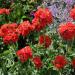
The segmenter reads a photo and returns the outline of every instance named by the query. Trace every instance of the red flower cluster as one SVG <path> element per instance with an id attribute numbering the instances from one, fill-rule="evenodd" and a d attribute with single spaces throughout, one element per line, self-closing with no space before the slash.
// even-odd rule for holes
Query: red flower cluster
<path id="1" fill-rule="evenodd" d="M 52 14 L 47 8 L 39 8 L 35 13 L 35 15 L 34 13 L 35 18 L 38 18 L 42 21 L 46 23 L 44 24 L 48 24 L 52 23 L 53 19 Z"/>
<path id="2" fill-rule="evenodd" d="M 48 24 L 52 23 L 53 19 L 52 14 L 46 7 L 46 9 L 40 8 L 35 12 L 34 16 L 34 20 L 33 18 L 32 23 L 34 25 L 36 30 L 39 31 L 42 29 Z"/>
<path id="3" fill-rule="evenodd" d="M 49 36 L 45 35 L 40 35 L 39 40 L 39 44 L 43 44 L 45 47 L 46 48 L 50 46 L 52 41 L 51 42 L 51 38 Z"/>
<path id="4" fill-rule="evenodd" d="M 60 55 L 57 55 L 59 56 L 56 56 L 54 61 L 53 62 L 54 66 L 58 69 L 60 69 L 64 68 L 64 67 L 67 63 L 67 62 L 64 56 Z"/>
<path id="5" fill-rule="evenodd" d="M 52 21 L 52 16 L 48 9 L 43 9 L 42 8 L 38 9 L 39 10 L 35 13 L 35 17 L 32 21 L 32 25 L 29 21 L 26 21 L 22 22 L 17 28 L 17 25 L 13 24 L 5 24 L 2 26 L 1 27 L 0 32 L 0 36 L 3 37 L 3 40 L 5 44 L 7 44 L 11 42 L 16 42 L 18 39 L 18 35 L 15 33 L 19 33 L 18 34 L 23 36 L 27 36 L 31 31 L 36 30 L 38 31 L 42 29 L 40 28 L 42 28 L 47 24 L 51 23 Z M 46 42 L 45 46 L 48 47 L 50 43 L 50 41 Z M 46 40 L 49 40 L 48 36 L 47 38 L 46 36 Z M 39 12 L 40 12 L 40 13 L 39 14 Z M 43 14 L 40 14 L 41 13 Z M 16 27 L 16 28 L 15 29 L 15 27 Z"/>
<path id="6" fill-rule="evenodd" d="M 42 62 L 39 56 L 37 56 L 33 58 L 33 62 L 34 62 L 36 68 L 38 68 L 38 69 L 42 67 Z"/>
<path id="7" fill-rule="evenodd" d="M 73 9 L 72 8 L 70 12 L 70 16 L 74 21 L 75 19 L 75 8 L 74 8 Z"/>
<path id="8" fill-rule="evenodd" d="M 37 56 L 33 58 L 31 57 L 33 57 L 32 54 L 32 50 L 30 46 L 25 46 L 27 47 L 23 48 L 22 49 L 17 51 L 16 53 L 22 63 L 26 62 L 29 58 L 32 58 L 32 60 L 34 63 L 37 69 L 38 68 L 42 67 L 42 62 L 39 56 Z"/>
<path id="9" fill-rule="evenodd" d="M 10 9 L 0 8 L 0 15 L 5 14 L 9 15 L 10 13 Z"/>
<path id="10" fill-rule="evenodd" d="M 24 63 L 25 62 L 30 58 L 32 58 L 32 50 L 30 46 L 25 46 L 27 47 L 23 48 L 22 49 L 17 51 L 16 53 L 18 57 L 19 57 L 21 62 Z"/>
<path id="11" fill-rule="evenodd" d="M 72 59 L 72 65 L 74 69 L 75 67 L 75 58 Z"/>
<path id="12" fill-rule="evenodd" d="M 25 21 L 19 25 L 18 28 L 18 33 L 22 35 L 23 36 L 27 36 L 30 32 L 34 30 L 35 27 L 31 25 L 29 21 Z"/>
<path id="13" fill-rule="evenodd" d="M 67 24 L 61 24 L 58 29 L 58 31 L 62 38 L 66 40 L 72 40 L 75 36 L 75 25 L 70 22 L 65 23 Z"/>
<path id="14" fill-rule="evenodd" d="M 17 25 L 16 23 L 11 23 L 13 24 L 5 24 L 1 26 L 0 31 L 0 37 L 2 37 L 5 44 L 8 44 L 14 42 L 15 43 L 18 39 L 18 34 L 16 33 Z"/>

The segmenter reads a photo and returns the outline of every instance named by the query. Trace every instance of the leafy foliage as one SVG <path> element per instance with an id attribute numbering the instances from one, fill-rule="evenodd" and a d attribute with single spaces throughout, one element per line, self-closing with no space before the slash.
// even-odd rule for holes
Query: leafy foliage
<path id="1" fill-rule="evenodd" d="M 42 29 L 40 31 L 32 30 L 31 30 L 32 28 L 28 29 L 30 32 L 30 29 L 31 31 L 27 36 L 23 36 L 19 34 L 16 32 L 19 36 L 19 37 L 18 41 L 14 43 L 6 44 L 3 41 L 3 37 L 5 37 L 6 36 L 1 37 L 0 38 L 0 75 L 74 75 L 75 71 L 75 61 L 72 61 L 73 58 L 75 58 L 75 38 L 73 38 L 73 40 L 68 41 L 63 39 L 59 34 L 57 30 L 58 28 L 59 22 L 60 24 L 59 18 L 53 15 L 54 19 L 54 21 L 50 21 L 53 23 L 46 26 Z M 35 17 L 34 13 L 37 9 L 37 7 L 39 12 L 39 8 L 38 6 L 41 5 L 40 8 L 41 7 L 45 7 L 43 4 L 41 4 L 42 0 L 0 0 L 0 8 L 3 8 L 10 9 L 10 13 L 9 15 L 5 14 L 0 14 L 0 26 L 4 26 L 2 25 L 7 24 L 16 23 L 18 27 L 20 25 L 23 23 L 24 23 L 24 26 L 27 20 L 30 21 L 31 26 L 32 25 L 32 21 Z M 48 11 L 49 10 L 45 11 L 45 8 L 44 9 L 40 9 L 43 14 L 43 16 L 39 17 L 39 20 L 37 24 L 41 27 L 41 26 L 45 23 L 43 22 L 53 20 L 48 18 L 50 17 Z M 17 55 L 18 50 L 19 51 L 25 56 L 26 45 L 27 46 L 29 46 L 32 50 L 32 52 L 33 56 L 32 58 L 27 57 L 27 61 L 26 62 L 22 62 L 20 59 L 20 57 L 24 59 L 26 59 L 26 57 L 22 57 L 21 55 Z M 44 44 L 39 44 L 39 37 L 40 35 L 44 35 L 44 40 Z M 48 40 L 49 39 L 45 40 L 46 38 L 45 36 L 47 36 L 51 38 L 50 46 L 47 48 L 45 48 L 45 44 L 48 44 Z M 59 61 L 61 60 L 60 58 L 56 60 L 56 56 L 58 56 L 59 55 L 66 57 L 61 59 L 63 59 L 63 61 Z M 39 56 L 41 58 L 39 58 L 34 62 L 33 63 L 33 57 Z M 65 58 L 66 61 L 69 63 L 63 64 Z M 63 8 L 63 10 L 66 6 L 66 3 L 65 3 Z M 58 62 L 57 63 L 53 63 L 54 60 Z M 39 66 L 40 62 L 42 64 L 41 67 Z M 63 68 L 62 68 L 59 66 L 64 65 Z M 38 17 L 41 14 L 37 15 L 39 14 L 35 15 Z M 73 19 L 71 22 L 75 23 L 74 22 Z M 0 36 L 1 36 L 1 29 L 0 31 Z M 42 21 L 42 22 L 40 25 L 39 23 Z M 31 53 L 28 48 L 29 53 Z M 18 31 L 17 29 L 19 28 L 16 28 L 17 32 Z M 36 65 L 37 65 L 39 68 L 36 67 Z M 10 33 L 14 33 L 14 31 Z M 10 26 L 6 27 L 9 28 L 9 27 Z M 8 38 L 7 38 L 8 40 L 10 39 Z M 22 53 L 23 51 L 24 53 L 24 54 Z M 58 68 L 60 67 L 61 69 Z M 45 17 L 45 21 L 44 19 Z M 35 62 L 36 64 L 35 66 Z M 36 24 L 36 21 L 35 22 Z"/>

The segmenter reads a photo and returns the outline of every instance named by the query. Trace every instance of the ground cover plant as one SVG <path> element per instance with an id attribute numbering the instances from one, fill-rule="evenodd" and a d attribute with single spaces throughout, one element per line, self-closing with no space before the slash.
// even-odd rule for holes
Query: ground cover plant
<path id="1" fill-rule="evenodd" d="M 74 5 L 75 1 L 73 0 L 49 0 L 51 1 L 47 0 L 25 0 L 0 0 L 0 75 L 75 75 L 75 3 Z"/>

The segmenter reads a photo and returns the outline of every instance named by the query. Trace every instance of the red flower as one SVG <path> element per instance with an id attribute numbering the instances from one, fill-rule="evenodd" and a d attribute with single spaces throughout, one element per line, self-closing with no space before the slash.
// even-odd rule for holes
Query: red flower
<path id="1" fill-rule="evenodd" d="M 75 19 L 75 8 L 74 8 L 73 9 L 72 8 L 70 12 L 70 16 L 74 21 Z"/>
<path id="2" fill-rule="evenodd" d="M 35 13 L 34 15 L 35 17 L 40 19 L 42 22 L 43 20 L 42 24 L 45 20 L 46 24 L 52 23 L 53 19 L 52 14 L 47 8 L 39 8 Z"/>
<path id="3" fill-rule="evenodd" d="M 34 18 L 32 21 L 32 25 L 34 26 L 36 31 L 40 31 L 41 30 L 46 26 L 45 21 L 43 22 L 40 21 L 39 18 Z"/>
<path id="4" fill-rule="evenodd" d="M 27 47 L 23 48 L 22 49 L 17 51 L 16 53 L 18 57 L 19 57 L 21 62 L 24 63 L 25 62 L 30 58 L 32 58 L 32 48 L 31 50 L 30 46 L 25 46 Z"/>
<path id="5" fill-rule="evenodd" d="M 15 23 L 11 23 L 13 24 L 5 24 L 1 26 L 1 30 L 4 34 L 4 36 L 8 35 L 10 33 L 16 32 L 17 24 Z"/>
<path id="6" fill-rule="evenodd" d="M 54 66 L 58 69 L 60 69 L 64 68 L 64 67 L 67 63 L 67 62 L 64 56 L 60 55 L 57 55 L 59 56 L 56 56 L 54 61 L 53 62 Z"/>
<path id="7" fill-rule="evenodd" d="M 32 50 L 30 46 L 26 46 L 25 49 L 25 54 L 30 58 L 32 58 Z"/>
<path id="8" fill-rule="evenodd" d="M 24 48 L 22 49 L 17 51 L 16 53 L 22 63 L 26 62 L 28 59 L 28 57 L 25 53 L 25 49 Z"/>
<path id="9" fill-rule="evenodd" d="M 72 63 L 73 68 L 75 68 L 75 58 L 73 58 L 71 63 Z"/>
<path id="10" fill-rule="evenodd" d="M 14 43 L 18 41 L 18 35 L 14 33 L 12 33 L 11 36 L 11 41 Z"/>
<path id="11" fill-rule="evenodd" d="M 32 21 L 32 25 L 36 27 L 34 28 L 38 31 L 40 31 L 42 29 L 48 24 L 52 23 L 53 19 L 51 12 L 47 9 L 40 8 L 35 12 L 34 17 L 34 19 Z"/>
<path id="12" fill-rule="evenodd" d="M 7 9 L 4 8 L 0 9 L 0 15 L 5 14 L 9 15 L 10 13 L 10 9 Z"/>
<path id="13" fill-rule="evenodd" d="M 0 37 L 3 37 L 4 35 L 4 34 L 0 28 Z"/>
<path id="14" fill-rule="evenodd" d="M 8 36 L 3 37 L 3 40 L 4 44 L 9 44 L 11 41 L 11 36 L 8 35 Z"/>
<path id="15" fill-rule="evenodd" d="M 3 41 L 5 44 L 9 44 L 13 42 L 14 43 L 18 41 L 18 35 L 14 33 L 10 33 L 12 34 L 9 34 L 3 37 Z"/>
<path id="16" fill-rule="evenodd" d="M 18 34 L 16 33 L 17 25 L 16 23 L 11 23 L 13 24 L 5 24 L 1 26 L 0 33 L 0 37 L 4 38 L 3 39 L 3 42 L 6 44 L 12 43 L 13 42 L 14 43 L 18 41 Z"/>
<path id="17" fill-rule="evenodd" d="M 50 46 L 52 41 L 51 42 L 51 38 L 49 36 L 45 35 L 41 35 L 39 38 L 39 44 L 43 44 L 45 47 L 46 48 Z"/>
<path id="18" fill-rule="evenodd" d="M 22 35 L 23 36 L 27 36 L 30 32 L 31 31 L 35 29 L 31 26 L 31 25 L 29 21 L 25 21 L 19 25 L 18 28 L 18 33 Z"/>
<path id="19" fill-rule="evenodd" d="M 65 24 L 61 24 L 58 29 L 58 31 L 62 38 L 66 40 L 72 40 L 75 36 L 75 25 L 70 22 L 69 22 Z"/>
<path id="20" fill-rule="evenodd" d="M 9 24 L 5 24 L 1 26 L 1 32 L 5 35 L 1 36 L 3 37 L 8 34 L 9 31 L 7 27 L 8 25 Z"/>
<path id="21" fill-rule="evenodd" d="M 0 15 L 4 14 L 5 10 L 5 8 L 1 9 L 0 10 Z"/>
<path id="22" fill-rule="evenodd" d="M 10 9 L 6 9 L 5 12 L 5 14 L 9 15 L 10 13 Z"/>
<path id="23" fill-rule="evenodd" d="M 12 23 L 10 24 L 9 24 L 8 28 L 13 29 L 13 30 L 18 27 L 16 23 Z"/>
<path id="24" fill-rule="evenodd" d="M 33 58 L 33 62 L 34 62 L 36 68 L 41 68 L 42 66 L 42 62 L 39 56 L 37 56 Z"/>

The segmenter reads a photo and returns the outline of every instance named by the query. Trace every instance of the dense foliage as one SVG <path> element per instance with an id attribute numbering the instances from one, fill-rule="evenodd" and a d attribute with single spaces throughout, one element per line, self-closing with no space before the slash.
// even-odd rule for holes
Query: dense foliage
<path id="1" fill-rule="evenodd" d="M 75 75 L 75 36 L 75 9 L 74 0 L 50 0 L 49 2 L 44 0 L 22 0 L 0 0 L 0 75 Z"/>

